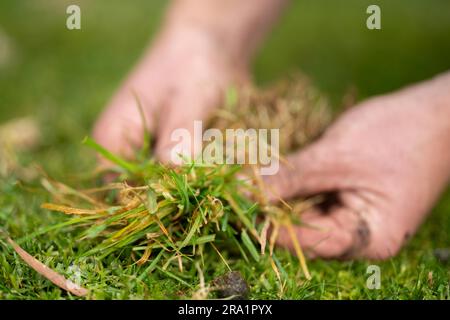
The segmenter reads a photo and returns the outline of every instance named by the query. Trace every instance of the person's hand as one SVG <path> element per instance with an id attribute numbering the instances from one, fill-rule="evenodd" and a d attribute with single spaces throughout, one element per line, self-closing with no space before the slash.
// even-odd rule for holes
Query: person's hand
<path id="1" fill-rule="evenodd" d="M 140 61 L 115 95 L 97 122 L 94 129 L 94 137 L 100 144 L 114 152 L 131 158 L 134 154 L 134 150 L 142 145 L 145 129 L 136 101 L 137 96 L 142 103 L 143 111 L 148 128 L 156 137 L 155 155 L 163 162 L 171 162 L 173 156 L 179 152 L 187 156 L 194 156 L 195 139 L 202 139 L 193 135 L 195 120 L 205 120 L 222 101 L 224 92 L 232 85 L 239 86 L 248 81 L 248 66 L 255 51 L 267 32 L 280 14 L 287 1 L 281 0 L 233 0 L 221 1 L 199 0 L 171 1 L 164 19 L 159 35 L 154 43 Z M 175 129 L 187 129 L 191 134 L 190 148 L 170 140 Z"/>
<path id="2" fill-rule="evenodd" d="M 144 136 L 144 126 L 141 114 L 137 106 L 136 97 L 141 101 L 144 115 L 148 128 L 156 137 L 155 155 L 163 162 L 169 162 L 172 148 L 176 142 L 172 142 L 170 138 L 174 129 L 185 128 L 192 132 L 194 120 L 203 120 L 207 118 L 213 109 L 220 104 L 224 91 L 229 86 L 237 82 L 247 80 L 246 66 L 231 62 L 226 51 L 221 47 L 220 39 L 215 39 L 214 35 L 197 28 L 173 28 L 162 32 L 154 44 L 143 57 L 120 88 L 97 122 L 94 129 L 94 137 L 101 145 L 114 152 L 129 158 L 134 155 L 134 149 L 139 148 L 142 144 Z"/>
<path id="3" fill-rule="evenodd" d="M 299 196 L 307 196 L 333 193 L 335 201 L 304 213 L 300 220 L 305 224 L 296 228 L 298 239 L 310 256 L 329 258 L 352 258 L 359 257 L 384 259 L 395 255 L 407 239 L 412 236 L 434 203 L 449 179 L 450 169 L 450 99 L 442 97 L 442 92 L 448 92 L 448 86 L 431 85 L 403 90 L 395 94 L 371 99 L 348 111 L 333 124 L 319 140 L 287 159 L 293 168 L 285 167 L 280 169 L 279 173 L 266 179 L 271 199 L 276 200 L 278 196 L 284 199 Z M 287 232 L 280 232 L 279 244 L 292 249 L 292 243 Z"/>

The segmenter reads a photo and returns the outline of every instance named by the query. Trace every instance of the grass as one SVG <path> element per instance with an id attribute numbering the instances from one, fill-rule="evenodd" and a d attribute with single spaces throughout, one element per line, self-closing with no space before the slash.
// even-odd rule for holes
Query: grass
<path id="1" fill-rule="evenodd" d="M 74 246 L 81 242 L 91 242 L 91 248 L 79 251 L 73 260 L 90 257 L 99 265 L 108 255 L 131 256 L 133 263 L 144 268 L 136 278 L 142 280 L 154 273 L 158 272 L 177 281 L 191 290 L 198 289 L 192 296 L 207 298 L 210 293 L 220 293 L 213 281 L 209 280 L 206 286 L 200 280 L 200 287 L 192 285 L 192 269 L 197 269 L 199 279 L 222 263 L 228 271 L 235 270 L 236 261 L 243 260 L 250 264 L 268 264 L 276 277 L 278 290 L 282 294 L 288 276 L 274 251 L 276 236 L 284 226 L 290 232 L 302 273 L 306 281 L 311 279 L 303 252 L 295 236 L 292 225 L 297 222 L 302 209 L 308 206 L 308 201 L 299 199 L 290 205 L 284 202 L 277 205 L 269 204 L 263 192 L 265 187 L 254 165 L 228 165 L 210 163 L 207 159 L 191 161 L 177 167 L 170 167 L 160 163 L 151 156 L 151 135 L 146 133 L 144 147 L 136 152 L 136 160 L 126 160 L 110 152 L 87 136 L 82 142 L 115 165 L 105 171 L 100 171 L 102 177 L 107 172 L 116 174 L 114 181 L 78 190 L 36 172 L 34 178 L 27 179 L 24 172 L 31 172 L 17 163 L 18 146 L 25 147 L 17 137 L 13 146 L 10 131 L 14 134 L 24 126 L 21 120 L 17 129 L 12 122 L 1 131 L 7 162 L 3 161 L 3 176 L 18 174 L 26 186 L 40 178 L 42 185 L 52 197 L 53 203 L 42 203 L 41 208 L 66 214 L 72 217 L 65 221 L 42 226 L 37 230 L 18 239 L 19 244 L 54 231 L 61 233 L 77 228 L 82 230 L 74 240 Z M 325 98 L 303 77 L 293 77 L 271 88 L 264 91 L 252 89 L 238 94 L 234 89 L 230 90 L 224 105 L 209 122 L 212 128 L 221 128 L 224 132 L 230 128 L 262 128 L 266 129 L 282 127 L 280 133 L 283 138 L 280 149 L 286 153 L 302 146 L 322 132 L 330 119 L 330 111 Z M 20 257 L 40 274 L 46 275 L 45 267 L 39 262 L 35 261 L 9 238 L 5 237 Z M 71 291 L 64 279 L 58 282 L 60 275 L 48 271 L 48 279 L 77 296 L 96 296 L 96 291 Z M 22 128 L 22 141 L 31 140 L 29 136 L 36 135 L 35 129 L 27 134 Z M 247 155 L 240 150 L 236 150 L 235 158 Z M 80 277 L 82 272 L 77 263 L 68 268 L 75 267 Z M 238 174 L 247 176 L 247 179 L 238 179 Z M 93 181 L 99 172 L 87 179 Z M 296 274 L 295 281 L 304 281 Z M 268 233 L 269 228 L 273 230 L 272 235 Z"/>
<path id="2" fill-rule="evenodd" d="M 88 134 L 98 112 L 143 48 L 151 30 L 155 29 L 164 6 L 163 2 L 142 1 L 138 4 L 128 5 L 120 1 L 78 1 L 83 8 L 83 32 L 69 32 L 64 28 L 65 8 L 63 1 L 35 1 L 31 2 L 1 2 L 0 7 L 0 27 L 10 38 L 14 55 L 6 65 L 0 64 L 0 120 L 33 113 L 44 129 L 42 142 L 38 149 L 20 156 L 20 164 L 40 163 L 52 177 L 69 185 L 89 186 L 92 182 L 87 179 L 80 181 L 79 173 L 92 171 L 95 159 L 93 152 L 81 146 L 80 141 Z M 254 67 L 258 83 L 267 83 L 292 70 L 301 68 L 331 97 L 334 105 L 340 105 L 342 96 L 353 86 L 357 87 L 358 99 L 396 89 L 405 84 L 427 78 L 438 72 L 449 69 L 450 41 L 450 22 L 446 17 L 450 4 L 437 0 L 432 5 L 419 1 L 379 1 L 383 11 L 383 31 L 371 32 L 363 28 L 365 16 L 364 1 L 350 1 L 347 7 L 340 6 L 333 1 L 296 1 L 284 20 L 276 29 L 256 61 Z M 398 256 L 385 262 L 376 262 L 381 268 L 382 285 L 380 290 L 366 289 L 366 270 L 372 261 L 341 262 L 320 260 L 308 262 L 312 280 L 298 283 L 300 269 L 297 257 L 281 250 L 276 251 L 284 286 L 282 291 L 268 261 L 251 264 L 237 258 L 232 261 L 233 269 L 241 271 L 251 286 L 250 298 L 319 299 L 441 299 L 449 297 L 449 267 L 435 260 L 433 253 L 434 248 L 449 247 L 450 221 L 450 192 L 447 191 L 417 234 Z M 94 258 L 78 256 L 92 247 L 88 242 L 74 242 L 78 234 L 75 229 L 62 232 L 53 231 L 22 243 L 23 248 L 53 269 L 69 277 L 79 268 L 82 283 L 94 292 L 96 298 L 135 299 L 150 299 L 191 297 L 199 281 L 197 269 L 193 268 L 184 274 L 174 274 L 179 279 L 157 272 L 142 277 L 149 265 L 136 265 L 129 254 L 123 253 L 107 256 L 99 264 Z M 0 179 L 0 225 L 16 239 L 33 232 L 43 226 L 67 221 L 66 216 L 54 214 L 40 208 L 42 203 L 50 201 L 49 195 L 38 184 L 24 185 L 16 174 Z M 74 299 L 26 266 L 2 239 L 0 243 L 0 299 Z M 206 282 L 227 271 L 227 267 L 213 258 L 216 268 L 204 273 Z"/>

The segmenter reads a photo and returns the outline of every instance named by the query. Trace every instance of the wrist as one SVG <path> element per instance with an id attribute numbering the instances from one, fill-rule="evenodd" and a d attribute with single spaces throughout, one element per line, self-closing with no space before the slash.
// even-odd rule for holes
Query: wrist
<path id="1" fill-rule="evenodd" d="M 215 1 L 207 0 L 173 0 L 165 18 L 164 25 L 164 29 L 186 30 L 194 30 L 208 38 L 218 46 L 218 51 L 222 51 L 226 55 L 233 65 L 238 64 L 249 65 L 252 57 L 262 39 L 280 14 L 287 1 L 285 0 L 248 0 L 244 1 L 238 0 Z"/>

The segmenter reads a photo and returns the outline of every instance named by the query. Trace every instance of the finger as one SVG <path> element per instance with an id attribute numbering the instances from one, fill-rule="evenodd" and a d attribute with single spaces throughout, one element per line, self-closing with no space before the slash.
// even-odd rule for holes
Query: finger
<path id="1" fill-rule="evenodd" d="M 145 130 L 153 131 L 154 125 L 154 116 L 151 111 L 155 109 L 156 103 L 143 98 L 138 92 L 134 92 L 131 90 L 122 90 L 113 100 L 101 115 L 95 125 L 93 134 L 96 141 L 105 148 L 114 153 L 129 159 L 133 158 L 137 149 L 142 146 L 145 134 Z M 102 160 L 103 165 L 108 163 L 104 160 Z"/>
<path id="2" fill-rule="evenodd" d="M 308 256 L 312 258 L 318 257 L 325 258 L 335 258 L 344 259 L 358 257 L 363 255 L 365 248 L 369 245 L 370 239 L 370 230 L 366 220 L 356 212 L 347 208 L 339 207 L 326 214 L 317 210 L 312 210 L 302 215 L 302 226 L 295 227 L 296 236 L 299 242 Z M 294 251 L 294 247 L 293 242 L 288 233 L 283 230 L 279 234 L 277 241 L 279 245 Z"/>
<path id="3" fill-rule="evenodd" d="M 210 116 L 215 106 L 219 104 L 221 100 L 221 94 L 219 90 L 206 85 L 194 90 L 185 90 L 182 92 L 173 92 L 164 104 L 159 114 L 158 123 L 157 141 L 155 151 L 156 155 L 161 161 L 166 163 L 181 164 L 184 158 L 193 159 L 202 151 L 202 135 L 207 123 L 203 121 Z"/>
<path id="4" fill-rule="evenodd" d="M 297 196 L 307 196 L 325 192 L 337 190 L 344 187 L 349 184 L 350 179 L 348 162 L 337 155 L 332 153 L 332 148 L 325 143 L 319 141 L 294 154 L 287 157 L 287 164 L 282 164 L 275 175 L 264 177 L 266 188 L 266 192 L 269 200 L 274 201 L 291 198 Z"/>

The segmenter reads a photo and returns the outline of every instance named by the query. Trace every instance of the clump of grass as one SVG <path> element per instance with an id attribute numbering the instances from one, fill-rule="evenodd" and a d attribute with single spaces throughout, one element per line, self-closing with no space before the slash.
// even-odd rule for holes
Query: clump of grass
<path id="1" fill-rule="evenodd" d="M 81 241 L 93 241 L 93 247 L 80 255 L 102 258 L 112 254 L 129 253 L 137 265 L 145 265 L 145 269 L 140 278 L 156 270 L 185 284 L 190 285 L 172 271 L 177 269 L 181 272 L 187 268 L 198 267 L 198 261 L 204 267 L 205 256 L 214 255 L 231 271 L 224 252 L 236 251 L 248 262 L 258 263 L 263 255 L 268 258 L 275 274 L 280 278 L 280 267 L 273 250 L 278 232 L 283 225 L 292 232 L 292 224 L 297 223 L 298 209 L 306 206 L 292 206 L 284 202 L 279 205 L 271 205 L 265 200 L 262 180 L 258 177 L 254 166 L 249 168 L 238 165 L 207 165 L 193 161 L 177 167 L 167 166 L 146 155 L 151 147 L 150 136 L 146 134 L 147 142 L 136 161 L 125 160 L 98 145 L 89 137 L 83 142 L 115 165 L 112 170 L 119 174 L 115 181 L 93 189 L 77 190 L 49 178 L 43 179 L 43 184 L 54 197 L 54 202 L 42 204 L 43 208 L 64 213 L 71 217 L 65 222 L 44 228 L 31 236 L 70 227 L 78 227 L 81 231 L 79 237 Z M 281 151 L 285 153 L 296 149 L 321 133 L 330 118 L 325 99 L 303 79 L 287 82 L 265 91 L 252 90 L 238 94 L 231 90 L 226 103 L 211 120 L 210 126 L 222 129 L 231 128 L 280 128 Z M 311 278 L 301 248 L 294 235 L 292 240 L 305 277 Z M 246 171 L 248 179 L 237 178 Z"/>
<path id="2" fill-rule="evenodd" d="M 219 109 L 211 120 L 210 127 L 222 129 L 252 128 L 261 129 L 280 129 L 280 154 L 286 154 L 300 148 L 319 136 L 331 120 L 331 109 L 327 100 L 321 92 L 309 83 L 308 79 L 300 75 L 295 75 L 292 77 L 278 82 L 265 90 L 258 90 L 251 88 L 239 94 L 234 90 L 229 91 L 223 108 Z"/>

